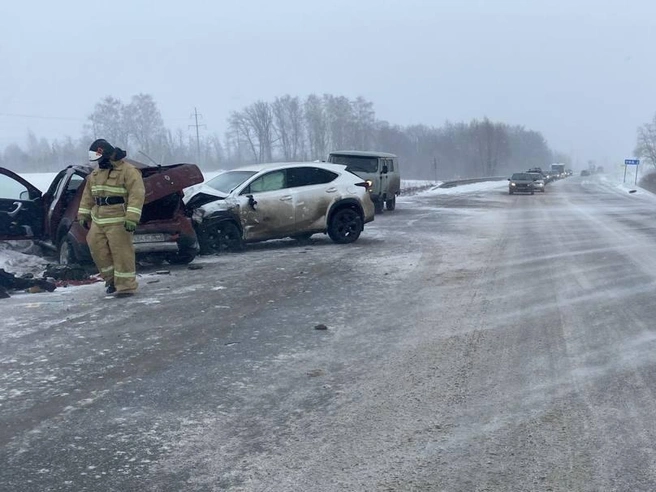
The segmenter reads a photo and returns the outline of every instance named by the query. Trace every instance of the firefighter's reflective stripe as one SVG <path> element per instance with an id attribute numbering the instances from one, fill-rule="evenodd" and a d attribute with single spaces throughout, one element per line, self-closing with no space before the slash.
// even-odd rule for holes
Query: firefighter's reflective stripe
<path id="1" fill-rule="evenodd" d="M 93 222 L 102 225 L 123 223 L 125 221 L 125 217 L 124 216 L 114 217 L 100 218 L 96 216 L 96 215 L 92 213 L 91 215 Z"/>
<path id="2" fill-rule="evenodd" d="M 80 207 L 78 210 L 78 215 L 90 215 L 91 213 L 91 209 L 84 208 Z"/>
<path id="3" fill-rule="evenodd" d="M 136 273 L 135 254 L 132 233 L 126 231 L 122 224 L 100 225 L 93 221 L 87 237 L 87 241 L 93 258 L 104 280 L 114 284 L 117 292 L 135 292 L 138 286 Z"/>
<path id="4" fill-rule="evenodd" d="M 141 216 L 142 210 L 138 208 L 128 206 L 126 210 L 128 213 L 132 213 L 139 217 Z"/>
<path id="5" fill-rule="evenodd" d="M 115 277 L 120 278 L 132 278 L 136 277 L 136 272 L 123 272 L 115 271 L 114 274 Z"/>
<path id="6" fill-rule="evenodd" d="M 98 196 L 97 194 L 103 191 L 116 194 L 122 196 L 127 194 L 127 189 L 123 186 L 96 185 L 92 185 L 91 188 L 92 193 L 94 196 Z"/>

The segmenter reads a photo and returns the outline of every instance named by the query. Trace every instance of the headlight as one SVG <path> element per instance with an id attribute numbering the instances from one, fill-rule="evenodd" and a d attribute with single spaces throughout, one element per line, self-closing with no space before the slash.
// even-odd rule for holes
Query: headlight
<path id="1" fill-rule="evenodd" d="M 510 183 L 510 186 L 514 186 L 513 187 L 517 185 L 513 182 L 514 183 Z"/>
<path id="2" fill-rule="evenodd" d="M 373 181 L 370 180 L 366 180 L 367 188 L 369 190 L 371 190 L 373 186 Z"/>

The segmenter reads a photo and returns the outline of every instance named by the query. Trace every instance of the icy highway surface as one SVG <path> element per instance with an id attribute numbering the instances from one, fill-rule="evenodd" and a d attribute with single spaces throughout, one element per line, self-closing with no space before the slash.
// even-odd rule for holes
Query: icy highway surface
<path id="1" fill-rule="evenodd" d="M 548 185 L 546 194 L 508 196 L 506 181 L 401 197 L 394 212 L 378 216 L 354 245 L 340 246 L 319 234 L 306 246 L 290 240 L 251 246 L 244 253 L 198 259 L 201 271 L 172 266 L 170 276 L 143 269 L 138 296 L 129 300 L 105 299 L 100 284 L 62 289 L 50 294 L 20 294 L 0 302 L 0 490 L 5 491 L 583 491 L 656 491 L 656 196 L 640 190 L 633 195 L 610 179 L 573 177 Z"/>

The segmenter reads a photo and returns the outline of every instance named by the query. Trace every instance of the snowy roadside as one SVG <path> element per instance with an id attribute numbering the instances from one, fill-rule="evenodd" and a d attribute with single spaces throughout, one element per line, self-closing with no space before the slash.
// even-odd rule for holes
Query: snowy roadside
<path id="1" fill-rule="evenodd" d="M 450 188 L 440 188 L 436 185 L 424 193 L 430 195 L 453 195 L 466 194 L 484 191 L 488 191 L 506 189 L 509 184 L 505 181 L 486 181 L 482 182 L 465 184 Z"/>

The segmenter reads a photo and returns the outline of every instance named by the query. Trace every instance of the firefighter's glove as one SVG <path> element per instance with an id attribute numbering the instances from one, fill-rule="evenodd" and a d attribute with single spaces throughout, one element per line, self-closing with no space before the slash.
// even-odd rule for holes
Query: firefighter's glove
<path id="1" fill-rule="evenodd" d="M 125 220 L 124 222 L 124 226 L 125 230 L 129 232 L 133 232 L 136 230 L 137 224 L 136 222 L 129 220 Z"/>
<path id="2" fill-rule="evenodd" d="M 88 230 L 89 229 L 89 225 L 87 219 L 82 218 L 78 220 L 79 225 L 83 228 Z"/>

